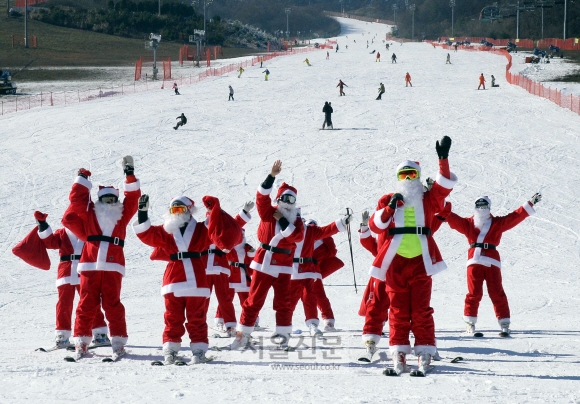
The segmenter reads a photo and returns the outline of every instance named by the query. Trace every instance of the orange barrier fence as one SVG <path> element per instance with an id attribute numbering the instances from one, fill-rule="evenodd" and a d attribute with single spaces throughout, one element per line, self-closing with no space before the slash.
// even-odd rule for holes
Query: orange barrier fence
<path id="1" fill-rule="evenodd" d="M 119 86 L 103 87 L 96 89 L 72 91 L 44 93 L 25 97 L 17 97 L 4 101 L 0 101 L 0 115 L 3 115 L 20 111 L 29 110 L 33 108 L 49 106 L 60 106 L 128 94 L 132 94 L 161 89 L 159 84 L 164 85 L 158 81 L 151 81 L 145 80 L 145 82 L 134 82 L 128 85 L 124 84 Z M 243 62 L 235 63 L 217 68 L 209 68 L 198 75 L 185 77 L 173 78 L 172 80 L 180 85 L 195 84 L 213 76 L 219 76 L 236 71 L 240 67 L 244 67 L 259 65 L 261 61 L 265 62 L 276 57 L 293 55 L 313 51 L 322 48 L 308 47 L 296 48 L 291 51 L 283 52 L 274 52 L 260 56 L 256 56 Z"/>
<path id="2" fill-rule="evenodd" d="M 504 49 L 496 49 L 489 47 L 466 47 L 462 46 L 461 49 L 469 51 L 485 51 L 494 53 L 505 56 L 508 62 L 506 66 L 506 79 L 508 83 L 518 86 L 524 89 L 529 93 L 547 99 L 561 107 L 566 108 L 580 115 L 580 96 L 562 94 L 560 90 L 550 88 L 538 82 L 536 82 L 520 74 L 514 74 L 510 72 L 512 65 L 512 55 Z M 451 47 L 428 40 L 434 46 L 439 46 L 446 49 L 450 49 Z"/>
<path id="3" fill-rule="evenodd" d="M 43 2 L 47 0 L 28 0 L 28 5 L 29 7 Z M 15 5 L 15 7 L 21 7 L 21 8 L 25 7 L 25 0 L 16 0 Z"/>
<path id="4" fill-rule="evenodd" d="M 441 42 L 449 39 L 454 42 L 459 41 L 469 41 L 473 44 L 479 44 L 483 40 L 494 44 L 494 46 L 506 46 L 508 41 L 515 43 L 518 47 L 527 49 L 540 48 L 549 48 L 551 44 L 558 47 L 562 50 L 580 50 L 580 38 L 570 38 L 565 40 L 556 38 L 547 38 L 536 41 L 528 39 L 496 39 L 481 37 L 454 37 L 453 39 L 446 37 L 441 37 Z"/>
<path id="5" fill-rule="evenodd" d="M 12 46 L 14 49 L 15 45 L 17 45 L 21 46 L 25 46 L 24 35 L 17 35 L 13 34 L 12 37 Z M 38 46 L 38 41 L 36 36 L 34 35 L 30 35 L 29 37 L 28 46 L 31 47 L 37 48 Z"/>

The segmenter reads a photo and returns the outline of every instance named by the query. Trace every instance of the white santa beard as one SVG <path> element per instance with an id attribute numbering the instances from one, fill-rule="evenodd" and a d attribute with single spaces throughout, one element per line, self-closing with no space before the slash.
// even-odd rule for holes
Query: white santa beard
<path id="1" fill-rule="evenodd" d="M 164 214 L 164 222 L 163 227 L 166 232 L 170 234 L 174 233 L 174 232 L 179 230 L 184 224 L 188 223 L 191 219 L 191 214 L 187 212 L 178 214 L 172 214 L 168 212 Z"/>
<path id="2" fill-rule="evenodd" d="M 490 220 L 490 209 L 474 209 L 474 214 L 473 218 L 475 227 L 480 230 L 481 230 L 485 223 L 489 220 Z"/>
<path id="3" fill-rule="evenodd" d="M 96 217 L 103 234 L 112 234 L 112 233 L 117 222 L 121 219 L 123 212 L 124 207 L 122 203 L 118 202 L 110 204 L 105 203 L 98 201 L 94 203 L 94 209 Z"/>
<path id="4" fill-rule="evenodd" d="M 407 180 L 397 181 L 396 186 L 396 191 L 402 195 L 404 199 L 405 206 L 408 207 L 418 206 L 422 203 L 424 191 L 424 188 L 419 178 L 413 180 Z"/>
<path id="5" fill-rule="evenodd" d="M 288 221 L 288 222 L 293 224 L 297 218 L 297 214 L 298 212 L 296 207 L 295 204 L 290 204 L 280 201 L 279 201 L 277 209 Z"/>

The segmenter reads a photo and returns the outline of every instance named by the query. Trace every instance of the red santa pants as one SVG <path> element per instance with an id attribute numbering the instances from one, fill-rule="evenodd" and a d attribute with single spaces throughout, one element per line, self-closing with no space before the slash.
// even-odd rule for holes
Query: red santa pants
<path id="1" fill-rule="evenodd" d="M 233 304 L 233 290 L 229 288 L 229 277 L 225 274 L 221 273 L 218 275 L 207 275 L 208 286 L 211 292 L 215 287 L 215 292 L 218 302 L 218 306 L 223 317 L 226 327 L 236 327 L 236 319 L 235 310 Z M 206 314 L 209 307 L 209 303 L 210 299 L 206 299 L 206 309 L 205 307 Z"/>
<path id="2" fill-rule="evenodd" d="M 292 323 L 292 312 L 290 306 L 290 292 L 291 274 L 279 274 L 277 278 L 259 271 L 254 271 L 252 278 L 249 295 L 244 303 L 240 320 L 240 324 L 247 327 L 253 327 L 263 306 L 269 290 L 272 286 L 274 290 L 273 308 L 276 312 L 276 325 L 282 327 L 291 327 Z"/>
<path id="3" fill-rule="evenodd" d="M 58 286 L 58 300 L 56 306 L 56 330 L 71 331 L 71 321 L 75 292 L 76 291 L 80 293 L 80 285 L 63 284 L 63 285 Z M 92 322 L 92 329 L 103 327 L 107 326 L 102 312 L 99 308 L 96 312 L 95 316 Z"/>
<path id="4" fill-rule="evenodd" d="M 120 299 L 121 288 L 123 275 L 118 272 L 110 271 L 84 271 L 80 273 L 80 300 L 76 312 L 76 317 L 74 331 L 74 336 L 78 337 L 91 336 L 93 321 L 102 304 L 106 318 L 109 323 L 110 335 L 116 337 L 128 337 L 127 332 L 125 318 L 125 309 Z"/>
<path id="5" fill-rule="evenodd" d="M 316 307 L 320 310 L 322 319 L 326 320 L 330 319 L 333 320 L 335 319 L 329 299 L 326 295 L 322 280 L 318 279 L 313 282 L 311 289 L 304 288 L 302 296 L 302 300 L 305 307 L 310 298 L 309 296 L 310 294 L 314 295 Z"/>
<path id="6" fill-rule="evenodd" d="M 305 316 L 305 320 L 315 320 L 318 324 L 318 316 L 316 295 L 312 292 L 313 284 L 315 283 L 314 279 L 302 279 L 298 280 L 291 280 L 290 285 L 290 304 L 292 315 L 295 310 L 298 302 L 301 298 L 306 297 L 302 300 Z"/>
<path id="7" fill-rule="evenodd" d="M 422 255 L 410 259 L 396 254 L 386 274 L 386 287 L 390 301 L 390 345 L 410 345 L 408 332 L 412 331 L 415 337 L 415 346 L 435 346 L 435 330 L 433 316 L 434 311 L 430 304 L 432 288 L 432 278 L 426 274 Z"/>
<path id="8" fill-rule="evenodd" d="M 164 314 L 165 326 L 163 334 L 163 343 L 170 342 L 181 343 L 183 334 L 187 330 L 191 343 L 204 343 L 208 344 L 208 328 L 206 319 L 207 311 L 207 302 L 210 298 L 200 297 L 175 297 L 173 293 L 164 295 L 166 309 Z"/>
<path id="9" fill-rule="evenodd" d="M 483 282 L 486 281 L 488 293 L 493 305 L 497 319 L 510 318 L 510 311 L 507 297 L 502 286 L 502 280 L 501 269 L 495 266 L 486 267 L 486 266 L 475 264 L 467 267 L 467 276 L 468 292 L 465 299 L 464 316 L 477 317 L 479 305 L 483 295 Z"/>
<path id="10" fill-rule="evenodd" d="M 365 290 L 359 311 L 359 315 L 365 316 L 365 323 L 363 329 L 363 335 L 368 335 L 368 334 L 381 336 L 383 330 L 384 322 L 388 320 L 388 313 L 390 305 L 390 300 L 386 288 L 386 282 L 371 277 Z"/>
<path id="11" fill-rule="evenodd" d="M 236 293 L 237 293 L 240 305 L 242 307 L 245 301 L 248 297 L 250 292 L 235 292 L 235 290 L 230 288 L 229 291 L 229 297 L 233 303 L 233 301 Z M 219 304 L 216 310 L 215 318 L 222 318 L 223 320 L 223 314 L 221 310 Z"/>

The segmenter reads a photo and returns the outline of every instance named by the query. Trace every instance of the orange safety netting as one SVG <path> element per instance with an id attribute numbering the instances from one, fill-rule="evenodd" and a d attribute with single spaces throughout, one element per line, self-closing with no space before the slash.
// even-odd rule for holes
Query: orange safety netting
<path id="1" fill-rule="evenodd" d="M 142 65 L 143 61 L 141 57 L 136 63 L 135 68 L 135 77 L 134 75 L 135 81 L 139 81 L 141 79 L 142 69 Z"/>
<path id="2" fill-rule="evenodd" d="M 32 6 L 43 2 L 47 0 L 28 0 L 28 6 Z M 15 5 L 15 7 L 25 7 L 25 0 L 16 0 Z"/>

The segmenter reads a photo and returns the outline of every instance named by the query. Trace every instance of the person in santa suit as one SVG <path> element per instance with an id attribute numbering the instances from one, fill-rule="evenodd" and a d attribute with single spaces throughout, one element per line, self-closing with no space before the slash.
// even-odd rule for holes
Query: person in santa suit
<path id="1" fill-rule="evenodd" d="M 296 244 L 293 261 L 293 270 L 290 289 L 291 307 L 293 313 L 300 298 L 304 296 L 303 303 L 306 325 L 309 329 L 311 336 L 321 336 L 322 334 L 318 327 L 319 323 L 316 296 L 312 290 L 316 282 L 321 283 L 322 276 L 316 260 L 313 257 L 315 242 L 346 230 L 346 226 L 350 221 L 351 216 L 350 214 L 323 227 L 318 226 L 315 220 L 304 221 L 303 240 Z"/>
<path id="2" fill-rule="evenodd" d="M 241 229 L 242 237 L 242 241 L 226 254 L 230 271 L 230 275 L 228 280 L 229 285 L 227 300 L 232 303 L 237 292 L 240 304 L 242 306 L 249 294 L 252 270 L 248 267 L 255 254 L 253 247 L 246 242 L 244 226 L 251 220 L 251 216 L 250 212 L 254 206 L 254 201 L 249 201 L 244 204 L 243 209 L 236 215 L 235 220 Z M 223 314 L 219 304 L 218 304 L 214 321 L 218 330 L 225 332 L 231 337 L 235 337 L 235 327 L 227 327 L 224 321 Z"/>
<path id="3" fill-rule="evenodd" d="M 293 269 L 293 259 L 297 243 L 303 240 L 304 226 L 302 220 L 297 215 L 296 201 L 297 195 L 297 189 L 283 182 L 276 195 L 276 205 L 272 206 L 270 195 L 274 184 L 275 178 L 282 171 L 282 162 L 278 159 L 273 165 L 270 173 L 257 191 L 256 204 L 260 220 L 257 237 L 260 243 L 250 267 L 254 270 L 250 287 L 249 296 L 244 303 L 235 339 L 231 347 L 232 349 L 245 348 L 250 344 L 251 333 L 254 329 L 254 325 L 270 288 L 274 289 L 273 308 L 276 312 L 276 329 L 273 337 L 279 337 L 280 345 L 287 345 L 292 329 L 292 311 L 290 305 L 290 280 Z"/>
<path id="4" fill-rule="evenodd" d="M 370 271 L 371 277 L 386 282 L 386 289 L 390 300 L 389 325 L 389 342 L 395 375 L 407 370 L 406 355 L 412 352 L 408 334 L 412 331 L 415 337 L 414 351 L 418 359 L 418 370 L 424 373 L 428 371 L 432 356 L 436 353 L 433 310 L 430 306 L 432 283 L 431 276 L 445 269 L 445 265 L 432 234 L 436 214 L 443 210 L 445 198 L 449 195 L 458 178 L 449 171 L 448 155 L 452 140 L 445 135 L 441 141 L 436 141 L 436 149 L 439 159 L 439 173 L 431 189 L 426 192 L 421 182 L 421 168 L 418 162 L 404 161 L 397 167 L 396 174 L 397 182 L 396 193 L 387 194 L 380 198 L 375 212 L 369 220 L 370 230 L 378 236 L 378 250 Z M 373 300 L 367 307 L 367 314 L 373 311 Z M 378 319 L 379 323 L 386 317 L 384 313 Z M 375 338 L 369 337 L 376 344 Z"/>
<path id="5" fill-rule="evenodd" d="M 77 178 L 74 183 L 69 197 L 70 203 L 62 219 L 63 225 L 70 230 L 80 239 L 85 242 L 77 269 L 80 275 L 80 299 L 77 309 L 74 329 L 75 343 L 75 355 L 77 359 L 86 354 L 88 346 L 91 341 L 91 327 L 95 313 L 101 304 L 109 324 L 113 352 L 115 357 L 124 355 L 128 336 L 125 318 L 125 309 L 120 299 L 122 281 L 125 271 L 124 243 L 127 225 L 136 212 L 140 195 L 140 183 L 134 174 L 134 164 L 132 156 L 124 156 L 122 164 L 125 176 L 124 191 L 125 199 L 119 202 L 119 190 L 111 186 L 100 186 L 97 195 L 99 199 L 95 202 L 91 201 L 90 192 L 92 185 L 88 178 L 92 173 L 84 168 L 79 169 Z"/>
<path id="6" fill-rule="evenodd" d="M 208 360 L 205 355 L 208 348 L 208 328 L 206 318 L 210 293 L 209 276 L 206 271 L 209 259 L 212 255 L 210 246 L 215 245 L 217 241 L 211 239 L 215 234 L 210 215 L 205 222 L 199 222 L 192 216 L 195 211 L 194 201 L 184 195 L 173 199 L 169 205 L 169 211 L 164 215 L 164 225 L 152 226 L 148 217 L 149 195 L 143 195 L 139 201 L 138 221 L 133 226 L 138 238 L 144 243 L 155 248 L 151 256 L 152 260 L 168 261 L 165 271 L 161 291 L 165 301 L 165 328 L 163 334 L 163 351 L 166 363 L 171 364 L 179 360 L 178 353 L 181 347 L 182 337 L 187 329 L 194 363 L 202 363 Z M 207 196 L 202 199 L 206 208 L 219 210 L 218 198 Z M 216 231 L 221 231 L 222 224 L 218 220 Z"/>
<path id="7" fill-rule="evenodd" d="M 482 196 L 475 201 L 474 215 L 466 219 L 452 212 L 447 216 L 447 222 L 451 228 L 466 236 L 469 244 L 467 267 L 467 278 L 468 292 L 465 299 L 464 314 L 463 318 L 467 326 L 467 332 L 471 334 L 475 333 L 479 305 L 483 295 L 483 282 L 486 282 L 489 296 L 493 304 L 495 314 L 501 329 L 501 336 L 508 336 L 510 332 L 510 311 L 507 297 L 503 288 L 501 272 L 501 260 L 497 247 L 500 243 L 503 233 L 516 226 L 528 217 L 535 214 L 534 205 L 541 201 L 543 195 L 536 193 L 518 209 L 504 216 L 495 216 L 490 213 L 491 201 L 489 197 Z"/>
<path id="8" fill-rule="evenodd" d="M 31 249 L 26 252 L 28 256 L 46 254 L 46 249 L 52 249 L 59 250 L 60 261 L 58 267 L 56 285 L 58 293 L 56 309 L 55 348 L 60 349 L 75 345 L 70 345 L 71 327 L 71 322 L 75 292 L 79 292 L 80 286 L 80 281 L 77 269 L 84 243 L 80 240 L 69 230 L 65 228 L 53 230 L 46 220 L 48 214 L 35 210 L 34 215 L 37 225 L 37 235 L 41 241 L 36 249 Z M 92 331 L 93 339 L 90 346 L 109 346 L 108 329 L 102 311 L 98 308 L 92 323 Z"/>
<path id="9" fill-rule="evenodd" d="M 318 267 L 322 279 L 326 278 L 344 266 L 344 262 L 337 257 L 337 249 L 333 237 L 327 237 L 320 240 L 316 240 L 314 244 L 313 261 Z M 304 288 L 301 299 L 302 299 L 303 305 L 311 299 L 310 295 L 314 295 L 317 309 L 319 310 L 323 321 L 325 325 L 324 332 L 331 332 L 336 331 L 335 326 L 335 317 L 329 300 L 326 295 L 322 280 L 318 281 L 315 280 L 312 284 L 312 289 Z M 317 222 L 311 219 L 306 222 L 308 226 L 312 221 L 316 226 Z"/>

